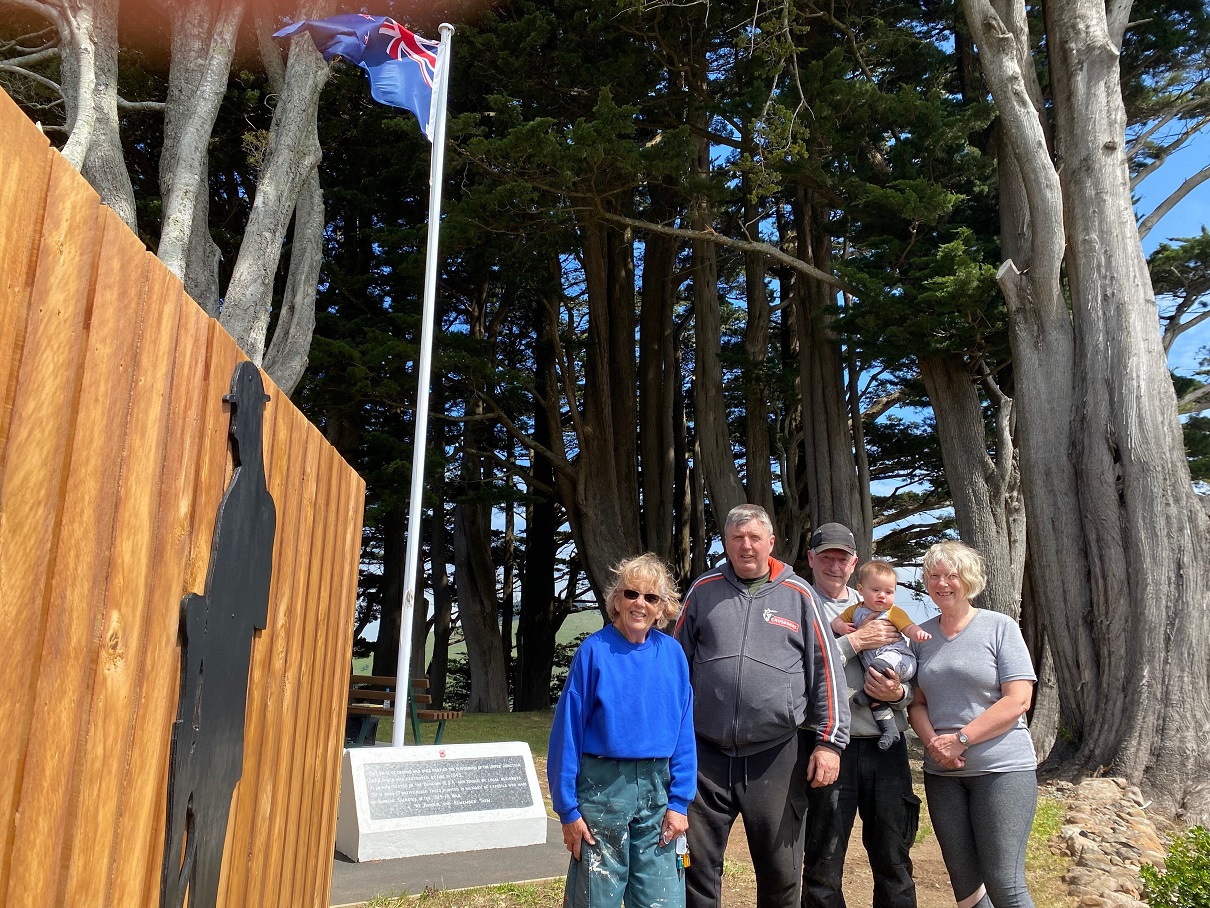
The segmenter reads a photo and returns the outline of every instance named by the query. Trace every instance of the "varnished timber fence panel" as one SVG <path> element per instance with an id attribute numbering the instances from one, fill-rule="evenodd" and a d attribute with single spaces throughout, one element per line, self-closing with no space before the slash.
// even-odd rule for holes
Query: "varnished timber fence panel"
<path id="1" fill-rule="evenodd" d="M 184 294 L 181 286 L 0 91 L 0 404 L 0 715 L 0 904 L 7 906 L 158 906 L 164 842 L 170 744 L 180 681 L 179 606 L 186 592 L 204 593 L 216 512 L 233 468 L 228 443 L 229 405 L 223 402 L 235 366 L 245 358 L 225 332 Z M 364 484 L 267 377 L 263 461 L 277 516 L 267 627 L 253 638 L 242 776 L 232 797 L 218 902 L 227 906 L 324 906 L 328 905 L 364 492 Z"/>

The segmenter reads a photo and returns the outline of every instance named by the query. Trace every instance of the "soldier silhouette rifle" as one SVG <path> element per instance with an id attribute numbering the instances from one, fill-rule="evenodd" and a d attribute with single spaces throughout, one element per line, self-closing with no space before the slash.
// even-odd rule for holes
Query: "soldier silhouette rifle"
<path id="1" fill-rule="evenodd" d="M 204 595 L 186 594 L 180 605 L 179 639 L 182 650 L 179 708 L 172 730 L 166 840 L 161 883 L 161 908 L 180 908 L 189 892 L 191 908 L 209 908 L 216 904 L 232 793 L 242 774 L 243 740 L 252 640 L 256 631 L 266 628 L 276 517 L 274 503 L 266 485 L 262 449 L 263 408 L 267 400 L 258 368 L 246 361 L 235 368 L 227 401 L 232 405 L 229 438 L 235 469 L 218 509 Z"/>

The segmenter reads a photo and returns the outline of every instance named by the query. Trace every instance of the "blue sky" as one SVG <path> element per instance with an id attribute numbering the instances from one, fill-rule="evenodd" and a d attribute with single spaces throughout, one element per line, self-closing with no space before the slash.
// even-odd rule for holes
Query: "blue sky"
<path id="1" fill-rule="evenodd" d="M 1138 186 L 1136 212 L 1145 217 L 1186 179 L 1210 164 L 1210 129 L 1205 129 L 1187 146 L 1173 155 L 1167 162 Z M 1150 254 L 1160 243 L 1197 235 L 1210 220 L 1210 180 L 1196 188 L 1157 224 L 1143 242 L 1144 253 Z M 1200 349 L 1210 345 L 1210 323 L 1204 323 L 1176 340 L 1169 357 L 1170 368 L 1182 374 L 1189 374 L 1197 368 Z"/>

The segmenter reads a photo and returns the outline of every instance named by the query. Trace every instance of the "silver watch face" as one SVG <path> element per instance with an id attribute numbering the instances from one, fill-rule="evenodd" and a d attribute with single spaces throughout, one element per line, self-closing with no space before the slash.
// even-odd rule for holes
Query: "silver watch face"
<path id="1" fill-rule="evenodd" d="M 969 740 L 967 736 L 963 732 L 959 731 L 957 735 L 959 742 L 965 745 L 969 745 Z"/>

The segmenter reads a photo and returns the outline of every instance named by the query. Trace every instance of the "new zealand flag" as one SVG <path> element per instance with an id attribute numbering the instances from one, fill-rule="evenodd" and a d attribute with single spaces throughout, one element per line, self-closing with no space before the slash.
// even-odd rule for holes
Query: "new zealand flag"
<path id="1" fill-rule="evenodd" d="M 277 31 L 273 37 L 284 38 L 307 30 L 326 61 L 338 57 L 361 66 L 369 75 L 372 97 L 381 103 L 407 109 L 416 116 L 422 129 L 431 142 L 436 101 L 434 89 L 438 67 L 446 64 L 438 58 L 439 43 L 421 38 L 389 18 L 357 14 L 343 14 L 322 20 L 302 20 Z"/>

